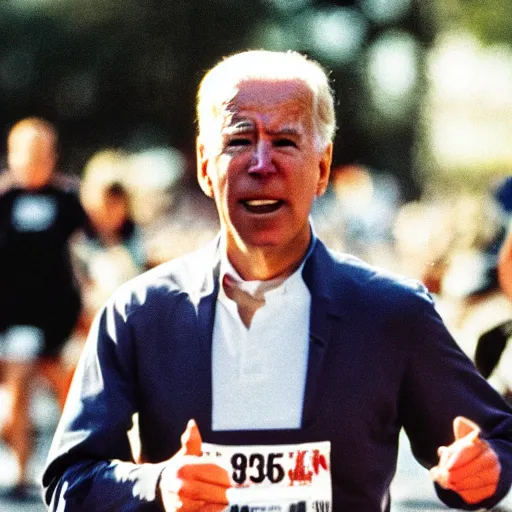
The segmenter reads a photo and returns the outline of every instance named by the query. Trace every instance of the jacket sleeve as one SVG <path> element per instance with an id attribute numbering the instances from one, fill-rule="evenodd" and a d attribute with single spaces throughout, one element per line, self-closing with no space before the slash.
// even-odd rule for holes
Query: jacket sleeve
<path id="1" fill-rule="evenodd" d="M 454 340 L 438 315 L 430 299 L 423 297 L 419 308 L 420 318 L 408 315 L 409 333 L 408 343 L 413 344 L 403 381 L 400 407 L 405 431 L 409 438 L 412 451 L 418 461 L 428 469 L 438 463 L 437 447 L 450 444 L 454 441 L 453 420 L 458 416 L 466 416 L 482 428 L 482 437 L 488 441 L 499 457 L 501 470 L 499 486 L 494 496 L 476 505 L 468 505 L 457 493 L 442 488 L 436 484 L 436 491 L 441 500 L 450 507 L 469 510 L 493 507 L 508 493 L 512 482 L 512 411 L 501 397 L 477 371 L 473 363 L 463 352 Z"/>
<path id="2" fill-rule="evenodd" d="M 117 510 L 128 511 L 163 511 L 158 498 L 158 482 L 165 463 L 154 464 L 134 462 L 128 436 L 137 407 L 135 360 L 126 311 L 116 307 L 114 302 L 110 301 L 94 321 L 77 369 L 64 410 L 54 437 L 43 476 L 44 499 L 50 511 L 93 511 L 97 512 Z"/>

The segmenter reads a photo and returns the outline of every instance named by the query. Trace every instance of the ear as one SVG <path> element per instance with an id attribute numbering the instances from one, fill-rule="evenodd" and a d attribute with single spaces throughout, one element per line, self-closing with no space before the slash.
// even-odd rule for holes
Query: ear
<path id="1" fill-rule="evenodd" d="M 203 192 L 209 197 L 213 198 L 214 194 L 213 187 L 211 179 L 208 174 L 208 159 L 205 147 L 201 141 L 199 136 L 196 141 L 196 148 L 197 170 L 197 176 L 198 182 Z"/>
<path id="2" fill-rule="evenodd" d="M 316 196 L 318 197 L 322 196 L 325 192 L 328 186 L 331 167 L 332 159 L 333 144 L 331 141 L 325 149 L 320 156 L 319 167 L 319 174 L 316 191 Z"/>

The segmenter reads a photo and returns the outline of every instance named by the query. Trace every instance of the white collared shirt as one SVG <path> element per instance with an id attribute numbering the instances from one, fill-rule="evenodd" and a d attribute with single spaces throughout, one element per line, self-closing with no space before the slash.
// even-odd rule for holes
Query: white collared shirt
<path id="1" fill-rule="evenodd" d="M 243 430 L 299 428 L 301 424 L 308 355 L 311 295 L 302 277 L 302 264 L 299 269 L 276 287 L 264 293 L 265 303 L 254 315 L 250 327 L 246 328 L 239 316 L 236 303 L 228 298 L 221 284 L 217 301 L 213 333 L 212 362 L 213 399 L 212 430 Z M 226 272 L 241 284 L 241 288 L 250 293 L 262 285 L 262 281 L 243 281 L 225 256 L 221 262 L 220 283 Z"/>

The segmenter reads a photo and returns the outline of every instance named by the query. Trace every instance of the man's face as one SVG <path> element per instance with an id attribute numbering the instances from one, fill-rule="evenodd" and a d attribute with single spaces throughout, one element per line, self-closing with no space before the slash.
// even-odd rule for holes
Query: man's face
<path id="1" fill-rule="evenodd" d="M 31 127 L 20 127 L 9 137 L 8 152 L 8 165 L 16 180 L 23 187 L 29 189 L 36 189 L 46 184 L 50 179 L 56 163 L 56 157 L 55 141 L 53 136 L 49 132 Z"/>
<path id="2" fill-rule="evenodd" d="M 312 112 L 312 94 L 303 82 L 295 80 L 269 82 L 265 81 L 247 80 L 238 85 L 233 96 L 223 105 L 217 126 L 213 126 L 206 139 L 198 143 L 199 182 L 206 193 L 215 199 L 221 226 L 227 237 L 228 251 L 270 247 L 286 249 L 297 243 L 306 248 L 310 238 L 309 215 L 314 197 L 323 194 L 327 186 L 331 159 L 331 146 L 321 151 L 316 146 Z"/>

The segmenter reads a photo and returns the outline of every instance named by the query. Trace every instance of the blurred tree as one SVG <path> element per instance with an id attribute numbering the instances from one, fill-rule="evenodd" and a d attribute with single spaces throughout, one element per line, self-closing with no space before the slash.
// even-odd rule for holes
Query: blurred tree
<path id="1" fill-rule="evenodd" d="M 436 0 L 432 3 L 435 7 L 437 22 L 441 28 L 454 27 L 463 28 L 479 37 L 485 44 L 505 43 L 509 44 L 512 43 L 512 24 L 511 5 L 510 0 L 487 0 L 483 2 L 480 0 Z"/>
<path id="2" fill-rule="evenodd" d="M 368 32 L 364 52 L 348 65 L 334 70 L 334 78 L 341 86 L 338 92 L 340 125 L 334 160 L 340 164 L 358 163 L 379 171 L 389 172 L 397 177 L 401 185 L 404 200 L 415 199 L 421 192 L 421 184 L 416 182 L 414 168 L 416 164 L 413 151 L 418 132 L 421 106 L 426 87 L 424 69 L 426 53 L 433 41 L 436 29 L 429 4 L 420 0 L 402 2 L 406 7 L 395 19 L 384 16 L 393 3 L 398 4 L 398 0 L 374 2 L 360 0 L 355 4 L 360 6 L 368 21 Z M 397 92 L 395 96 L 384 94 L 379 103 L 377 96 L 381 93 L 376 89 L 386 83 L 390 85 L 408 73 L 415 73 L 410 91 Z M 393 45 L 393 41 L 409 41 L 414 47 L 410 64 L 413 68 L 390 66 L 396 59 L 400 45 Z M 372 56 L 376 55 L 378 47 L 391 57 L 371 67 Z M 375 10 L 371 11 L 372 5 L 382 5 L 382 16 Z"/>
<path id="3" fill-rule="evenodd" d="M 463 189 L 479 193 L 494 187 L 494 182 L 501 177 L 509 174 L 512 160 L 511 86 L 512 54 L 512 20 L 509 0 L 490 0 L 483 2 L 472 0 L 434 0 L 431 5 L 438 36 L 429 58 L 429 92 L 425 98 L 421 118 L 422 128 L 416 140 L 419 179 L 428 185 L 430 195 L 445 193 L 460 194 Z"/>
<path id="4" fill-rule="evenodd" d="M 405 184 L 409 196 L 416 194 L 411 178 L 411 147 L 415 138 L 417 114 L 422 95 L 421 68 L 422 51 L 418 52 L 418 85 L 414 90 L 408 114 L 400 118 L 386 117 L 372 99 L 371 83 L 366 75 L 371 46 L 391 29 L 410 35 L 421 50 L 430 44 L 433 31 L 429 8 L 420 0 L 259 0 L 242 2 L 235 0 L 120 0 L 114 3 L 101 0 L 60 0 L 55 2 L 7 0 L 0 4 L 0 117 L 4 130 L 20 116 L 37 114 L 46 116 L 56 124 L 62 136 L 62 165 L 73 172 L 79 172 L 90 155 L 105 146 L 137 148 L 163 144 L 178 147 L 193 159 L 195 134 L 194 115 L 195 92 L 202 73 L 224 55 L 252 47 L 288 48 L 306 52 L 332 69 L 340 126 L 336 144 L 335 164 L 358 163 L 395 173 Z M 260 40 L 254 35 L 270 31 L 281 36 L 280 45 Z"/>
<path id="5" fill-rule="evenodd" d="M 30 7 L 13 1 L 0 2 L 0 111 L 4 135 L 11 123 L 23 116 L 36 114 L 48 117 L 57 125 L 62 136 L 62 164 L 74 172 L 79 171 L 90 154 L 104 146 L 124 146 L 132 144 L 169 144 L 192 152 L 194 141 L 194 104 L 196 87 L 201 73 L 223 55 L 246 47 L 246 36 L 262 16 L 261 5 L 252 2 L 239 9 L 232 0 L 163 1 L 159 0 L 121 0 L 115 3 L 98 0 L 62 0 L 58 2 L 32 2 Z M 5 137 L 2 138 L 2 155 L 5 151 Z"/>

